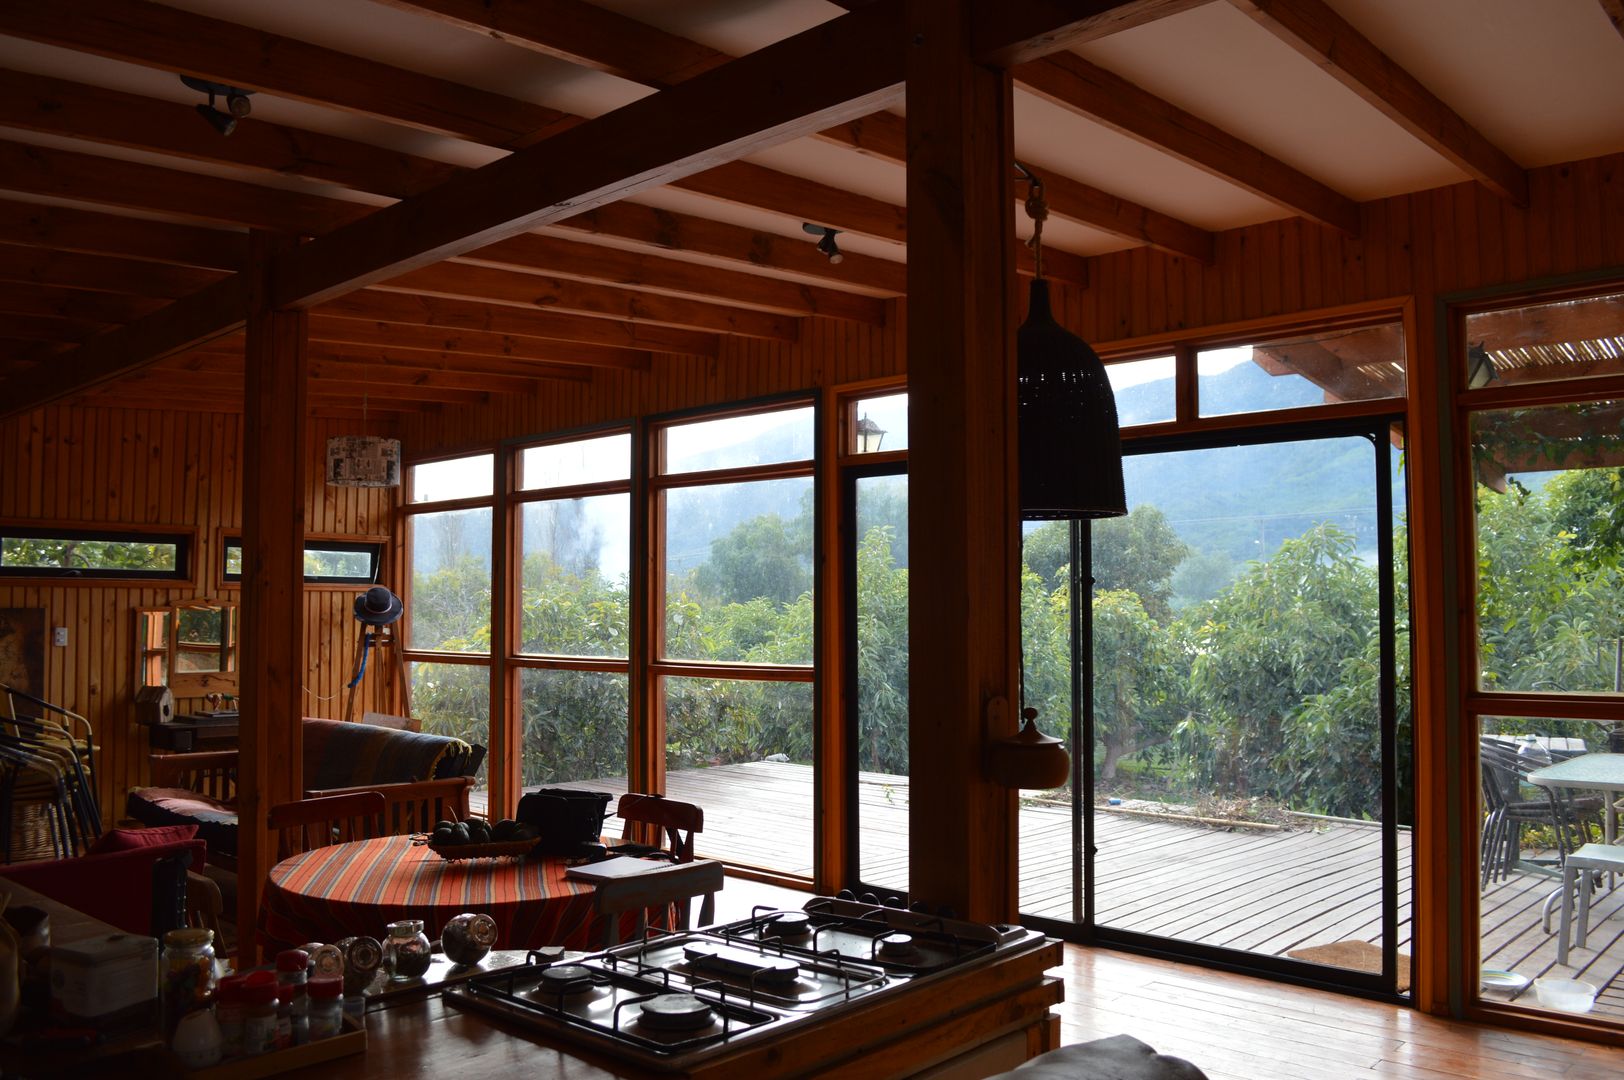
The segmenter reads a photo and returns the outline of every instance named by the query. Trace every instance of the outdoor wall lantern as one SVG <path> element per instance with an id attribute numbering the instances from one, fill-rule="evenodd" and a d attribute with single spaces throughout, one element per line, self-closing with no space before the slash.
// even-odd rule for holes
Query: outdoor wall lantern
<path id="1" fill-rule="evenodd" d="M 858 452 L 863 454 L 876 453 L 880 450 L 887 431 L 881 428 L 865 414 L 856 422 L 855 429 Z"/>

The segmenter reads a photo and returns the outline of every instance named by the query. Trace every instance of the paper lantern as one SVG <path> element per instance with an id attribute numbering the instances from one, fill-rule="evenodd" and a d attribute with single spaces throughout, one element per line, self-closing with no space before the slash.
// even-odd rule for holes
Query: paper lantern
<path id="1" fill-rule="evenodd" d="M 353 487 L 396 487 L 401 483 L 401 444 L 399 440 L 375 436 L 338 436 L 328 439 L 326 454 L 326 481 L 329 485 Z"/>

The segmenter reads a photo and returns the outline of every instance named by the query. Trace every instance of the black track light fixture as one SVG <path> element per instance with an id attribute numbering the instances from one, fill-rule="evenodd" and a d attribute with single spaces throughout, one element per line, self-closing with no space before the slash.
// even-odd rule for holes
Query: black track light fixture
<path id="1" fill-rule="evenodd" d="M 209 103 L 195 106 L 197 112 L 222 136 L 229 136 L 235 130 L 238 119 L 248 116 L 252 107 L 249 98 L 254 91 L 184 75 L 180 75 L 181 80 L 188 88 L 209 94 Z M 216 97 L 224 97 L 226 104 L 226 111 L 215 108 Z"/>
<path id="2" fill-rule="evenodd" d="M 840 231 L 831 227 L 807 223 L 803 223 L 803 231 L 811 235 L 819 237 L 816 247 L 828 260 L 832 264 L 840 264 L 845 257 L 838 247 L 835 238 Z"/>

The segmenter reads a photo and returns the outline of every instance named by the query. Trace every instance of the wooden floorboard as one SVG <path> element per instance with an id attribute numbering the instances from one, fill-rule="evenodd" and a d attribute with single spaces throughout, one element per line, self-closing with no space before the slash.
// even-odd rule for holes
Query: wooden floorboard
<path id="1" fill-rule="evenodd" d="M 1380 886 L 1381 830 L 1375 826 L 1309 819 L 1300 826 L 1274 830 L 1199 825 L 1168 818 L 1104 812 L 1095 818 L 1097 919 L 1102 926 L 1276 956 L 1310 945 L 1356 939 L 1379 944 L 1382 930 Z M 703 806 L 706 826 L 696 842 L 701 855 L 811 879 L 813 845 L 812 769 L 791 763 L 758 762 L 669 772 L 667 795 Z M 1540 906 L 1555 886 L 1550 878 L 1522 870 L 1483 889 L 1480 918 L 1483 964 L 1530 976 L 1557 975 L 1583 978 L 1601 988 L 1595 1012 L 1624 1021 L 1624 888 L 1597 894 L 1587 947 L 1573 949 L 1568 969 L 1556 965 L 1556 938 L 1540 927 Z M 1019 894 L 1022 912 L 1063 921 L 1072 920 L 1072 830 L 1069 805 L 1023 801 L 1020 812 Z M 870 886 L 906 891 L 908 860 L 908 778 L 864 773 L 858 786 L 862 866 Z M 1399 897 L 1397 949 L 1410 950 L 1410 834 L 1399 831 Z M 1445 1065 L 1378 1056 L 1371 1058 L 1369 1075 L 1416 1077 L 1460 1075 Z M 1327 1064 L 1316 1047 L 1279 1076 L 1347 1076 L 1334 1053 Z M 560 785 L 624 792 L 623 777 Z M 1537 1008 L 1532 990 L 1516 997 L 1517 1003 Z M 1215 1053 L 1239 1037 L 1226 1029 Z"/>

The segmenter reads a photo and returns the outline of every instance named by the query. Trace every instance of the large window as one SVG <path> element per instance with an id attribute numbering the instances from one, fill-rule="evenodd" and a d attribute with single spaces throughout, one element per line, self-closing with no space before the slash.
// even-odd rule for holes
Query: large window
<path id="1" fill-rule="evenodd" d="M 810 875 L 813 859 L 814 715 L 813 711 L 815 502 L 813 480 L 814 408 L 801 404 L 722 417 L 660 424 L 652 431 L 654 544 L 662 616 L 652 669 L 663 725 L 667 793 L 706 806 L 706 830 L 699 842 L 705 853 L 785 873 Z M 769 817 L 778 824 L 766 845 L 757 823 Z"/>

